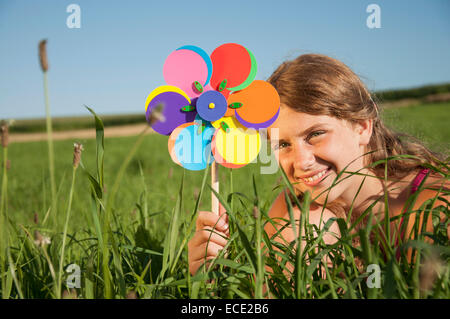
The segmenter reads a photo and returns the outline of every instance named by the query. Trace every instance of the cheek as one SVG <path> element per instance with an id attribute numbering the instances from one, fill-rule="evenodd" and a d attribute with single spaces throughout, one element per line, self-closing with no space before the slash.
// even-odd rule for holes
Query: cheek
<path id="1" fill-rule="evenodd" d="M 280 152 L 278 151 L 272 150 L 272 152 L 278 164 L 280 165 L 280 155 L 279 157 Z"/>
<path id="2" fill-rule="evenodd" d="M 335 166 L 338 166 L 344 152 L 341 150 L 345 149 L 340 143 L 339 136 L 329 136 L 325 138 L 318 143 L 314 145 L 314 156 L 316 157 L 316 161 L 319 162 L 324 161 Z"/>
<path id="3" fill-rule="evenodd" d="M 293 171 L 294 173 L 293 166 L 293 159 L 287 154 L 281 151 L 277 151 L 276 153 L 275 151 L 275 156 L 279 165 L 280 166 L 281 166 L 291 181 L 293 180 Z"/>
<path id="4" fill-rule="evenodd" d="M 277 151 L 277 155 L 275 156 L 279 165 L 281 166 L 286 173 L 289 173 L 289 158 L 286 156 L 284 156 L 278 152 Z"/>
<path id="5" fill-rule="evenodd" d="M 355 139 L 345 131 L 338 134 L 334 134 L 321 145 L 317 150 L 317 154 L 321 154 L 327 158 L 331 162 L 335 165 L 338 170 L 342 169 L 359 156 L 359 149 L 357 145 L 354 140 Z"/>

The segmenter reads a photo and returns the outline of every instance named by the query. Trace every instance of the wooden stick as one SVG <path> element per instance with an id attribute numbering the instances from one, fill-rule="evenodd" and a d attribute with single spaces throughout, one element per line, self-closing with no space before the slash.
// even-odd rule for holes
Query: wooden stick
<path id="1" fill-rule="evenodd" d="M 219 193 L 219 189 L 218 170 L 218 165 L 216 161 L 214 161 L 211 166 L 211 184 L 213 189 L 218 193 Z M 219 201 L 218 199 L 213 192 L 211 192 L 212 198 L 211 197 L 212 212 L 217 215 L 219 215 Z"/>

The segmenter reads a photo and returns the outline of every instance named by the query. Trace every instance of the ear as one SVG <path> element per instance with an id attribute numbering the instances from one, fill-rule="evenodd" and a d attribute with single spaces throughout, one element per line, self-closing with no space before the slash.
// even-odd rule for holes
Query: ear
<path id="1" fill-rule="evenodd" d="M 359 145 L 368 145 L 370 141 L 372 135 L 373 129 L 373 121 L 372 119 L 368 119 L 366 120 L 361 120 L 356 124 L 356 128 L 355 129 L 359 136 Z"/>

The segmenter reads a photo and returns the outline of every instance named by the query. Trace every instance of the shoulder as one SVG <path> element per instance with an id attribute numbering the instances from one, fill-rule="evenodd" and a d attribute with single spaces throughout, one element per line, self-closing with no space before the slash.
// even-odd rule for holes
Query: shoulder
<path id="1" fill-rule="evenodd" d="M 446 204 L 442 199 L 450 201 L 450 194 L 449 196 L 450 188 L 450 180 L 447 179 L 436 173 L 430 173 L 430 174 L 423 184 L 422 189 L 418 190 L 418 194 L 414 208 L 418 208 L 426 201 L 430 199 L 436 199 L 433 207 L 434 207 Z"/>
<path id="2" fill-rule="evenodd" d="M 450 179 L 446 178 L 439 174 L 435 172 L 430 173 L 430 174 L 425 182 L 425 186 L 429 188 L 434 188 L 438 189 L 442 188 L 444 190 L 449 191 L 450 189 Z"/>
<path id="3" fill-rule="evenodd" d="M 425 207 L 426 204 L 432 204 L 431 208 L 443 206 L 448 208 L 448 202 L 450 202 L 450 180 L 446 179 L 437 173 L 430 173 L 429 175 L 422 185 L 421 189 L 417 190 L 417 196 L 413 205 L 412 211 L 419 214 L 420 228 L 423 222 Z M 426 222 L 426 231 L 431 232 L 433 231 L 432 221 L 430 213 Z M 408 231 L 411 232 L 414 225 L 414 218 L 410 218 L 408 225 Z M 446 218 L 445 214 L 441 211 L 440 215 L 442 221 Z M 450 237 L 450 228 L 449 230 L 449 239 Z"/>
<path id="4" fill-rule="evenodd" d="M 273 202 L 269 211 L 269 217 L 273 218 L 277 217 L 281 217 L 282 213 L 282 212 L 287 210 L 286 199 L 290 199 L 288 198 L 286 190 L 283 190 L 275 199 Z"/>
<path id="5" fill-rule="evenodd" d="M 414 206 L 415 209 L 427 200 L 436 197 L 444 198 L 449 200 L 450 184 L 450 180 L 435 172 L 431 172 L 427 174 L 423 174 L 422 171 L 413 171 L 400 180 L 394 181 L 390 184 L 388 186 L 390 196 L 396 200 L 398 208 L 398 214 L 401 213 L 401 208 L 406 203 L 413 193 L 416 193 L 416 198 Z"/>
<path id="6" fill-rule="evenodd" d="M 286 201 L 286 196 L 289 199 L 285 190 L 283 190 L 275 199 L 272 204 L 268 213 L 268 218 L 269 216 L 270 221 L 265 224 L 264 228 L 269 236 L 273 235 L 279 227 L 281 222 L 286 216 L 285 216 L 288 211 Z"/>

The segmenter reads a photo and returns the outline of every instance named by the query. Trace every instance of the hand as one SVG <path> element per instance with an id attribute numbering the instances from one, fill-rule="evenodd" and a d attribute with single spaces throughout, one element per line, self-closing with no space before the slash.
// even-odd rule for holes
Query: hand
<path id="1" fill-rule="evenodd" d="M 223 206 L 219 203 L 219 216 L 209 211 L 199 211 L 196 223 L 196 232 L 195 234 L 188 243 L 188 253 L 189 269 L 192 275 L 196 273 L 200 266 L 214 258 L 218 255 L 220 251 L 224 248 L 228 241 L 229 234 L 228 217 Z"/>

